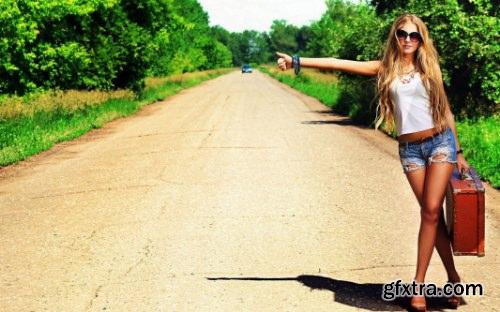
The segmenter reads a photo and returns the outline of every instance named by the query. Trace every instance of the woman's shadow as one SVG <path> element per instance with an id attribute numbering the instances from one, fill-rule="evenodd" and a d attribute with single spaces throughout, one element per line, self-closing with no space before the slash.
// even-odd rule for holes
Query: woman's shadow
<path id="1" fill-rule="evenodd" d="M 281 277 L 275 278 L 253 277 L 207 277 L 207 279 L 212 281 L 223 280 L 283 281 L 296 281 L 314 290 L 328 290 L 334 293 L 334 301 L 340 303 L 366 310 L 375 311 L 401 311 L 409 308 L 409 297 L 395 297 L 392 301 L 387 301 L 382 298 L 384 284 L 376 284 L 370 283 L 360 284 L 348 281 L 330 278 L 314 275 L 300 275 L 296 277 Z M 426 297 L 428 311 L 441 311 L 447 308 L 445 297 Z"/>

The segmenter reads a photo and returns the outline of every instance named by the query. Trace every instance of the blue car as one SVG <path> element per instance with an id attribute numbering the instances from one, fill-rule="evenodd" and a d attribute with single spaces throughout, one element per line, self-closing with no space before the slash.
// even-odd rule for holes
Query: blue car
<path id="1" fill-rule="evenodd" d="M 250 65 L 248 64 L 244 64 L 242 67 L 242 73 L 252 73 L 252 69 Z"/>

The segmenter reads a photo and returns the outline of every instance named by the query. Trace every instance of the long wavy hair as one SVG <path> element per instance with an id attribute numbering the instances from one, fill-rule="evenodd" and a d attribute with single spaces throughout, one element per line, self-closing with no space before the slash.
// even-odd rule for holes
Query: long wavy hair
<path id="1" fill-rule="evenodd" d="M 434 125 L 439 132 L 445 130 L 448 125 L 445 117 L 449 103 L 445 92 L 438 60 L 438 54 L 428 33 L 427 27 L 420 18 L 412 14 L 403 14 L 394 22 L 389 33 L 382 61 L 382 65 L 379 70 L 377 80 L 377 89 L 379 97 L 379 102 L 376 110 L 375 129 L 377 129 L 385 119 L 385 128 L 389 131 L 393 131 L 395 126 L 394 119 L 394 104 L 391 100 L 390 93 L 390 88 L 391 84 L 397 77 L 398 73 L 402 73 L 403 63 L 403 56 L 399 48 L 400 43 L 395 34 L 396 31 L 409 21 L 416 25 L 418 31 L 422 37 L 422 41 L 416 51 L 414 60 L 415 68 L 420 74 L 423 83 L 429 95 L 430 104 Z"/>

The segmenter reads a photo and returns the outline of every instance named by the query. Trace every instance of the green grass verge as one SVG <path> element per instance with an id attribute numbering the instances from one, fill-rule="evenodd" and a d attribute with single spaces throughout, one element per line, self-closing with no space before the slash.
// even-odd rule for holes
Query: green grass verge
<path id="1" fill-rule="evenodd" d="M 499 189 L 500 185 L 500 115 L 485 117 L 475 120 L 468 120 L 456 121 L 456 126 L 461 146 L 464 150 L 464 156 L 468 163 L 476 169 L 481 178 L 489 182 L 494 188 Z M 260 66 L 259 70 L 284 83 L 310 96 L 314 97 L 324 104 L 332 108 L 334 112 L 352 111 L 353 107 L 346 110 L 337 106 L 340 95 L 340 88 L 333 83 L 326 83 L 318 82 L 312 77 L 302 74 L 295 77 L 289 74 L 281 73 L 271 70 L 266 66 Z M 390 134 L 393 138 L 395 133 Z"/>
<path id="2" fill-rule="evenodd" d="M 259 66 L 258 69 L 281 82 L 286 84 L 304 93 L 317 99 L 327 106 L 334 108 L 337 103 L 339 96 L 339 90 L 336 84 L 317 81 L 310 75 L 301 73 L 301 75 L 296 76 L 292 76 L 288 74 L 281 73 L 277 73 L 264 66 Z"/>
<path id="3" fill-rule="evenodd" d="M 13 118 L 0 119 L 0 166 L 10 165 L 45 150 L 50 149 L 55 143 L 71 140 L 80 136 L 95 128 L 99 128 L 108 122 L 118 118 L 128 116 L 138 111 L 142 106 L 150 104 L 205 81 L 229 72 L 234 69 L 222 69 L 198 73 L 194 75 L 185 74 L 185 78 L 181 75 L 170 81 L 168 77 L 155 86 L 147 88 L 138 98 L 134 99 L 129 97 L 120 99 L 109 99 L 98 105 L 87 106 L 77 109 L 66 110 L 56 107 L 52 110 L 41 110 L 29 115 L 20 115 Z"/>
<path id="4" fill-rule="evenodd" d="M 470 165 L 476 168 L 481 177 L 483 177 L 490 182 L 493 187 L 499 189 L 500 185 L 500 114 L 488 117 L 483 117 L 477 120 L 465 120 L 456 122 L 456 126 L 461 146 L 464 150 L 464 156 Z"/>

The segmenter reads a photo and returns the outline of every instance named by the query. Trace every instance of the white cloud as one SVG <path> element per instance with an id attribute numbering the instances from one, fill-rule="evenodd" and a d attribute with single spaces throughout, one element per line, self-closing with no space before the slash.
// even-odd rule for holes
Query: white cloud
<path id="1" fill-rule="evenodd" d="M 232 32 L 239 32 L 246 30 L 269 31 L 273 20 L 283 19 L 290 23 L 298 26 L 307 25 L 314 21 L 319 19 L 326 10 L 325 0 L 199 0 L 200 4 L 209 15 L 210 19 L 210 25 L 219 25 Z"/>

